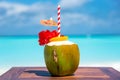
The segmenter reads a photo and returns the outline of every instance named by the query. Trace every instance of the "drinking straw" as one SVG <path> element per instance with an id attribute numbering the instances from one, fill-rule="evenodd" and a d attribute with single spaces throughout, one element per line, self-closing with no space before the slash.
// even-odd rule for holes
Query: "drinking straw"
<path id="1" fill-rule="evenodd" d="M 60 22 L 60 6 L 59 4 L 57 10 L 58 8 L 58 35 L 60 38 L 60 25 L 61 27 Z"/>

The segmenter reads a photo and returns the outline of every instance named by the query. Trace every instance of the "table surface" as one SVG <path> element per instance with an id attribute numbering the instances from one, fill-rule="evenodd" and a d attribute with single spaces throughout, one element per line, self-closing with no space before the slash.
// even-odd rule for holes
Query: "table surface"
<path id="1" fill-rule="evenodd" d="M 110 67 L 79 67 L 73 75 L 61 77 L 55 77 L 51 76 L 47 69 L 44 67 L 14 67 L 12 68 L 4 74 L 1 77 L 0 75 L 0 80 L 120 80 L 120 72 L 119 72 L 116 70 Z"/>

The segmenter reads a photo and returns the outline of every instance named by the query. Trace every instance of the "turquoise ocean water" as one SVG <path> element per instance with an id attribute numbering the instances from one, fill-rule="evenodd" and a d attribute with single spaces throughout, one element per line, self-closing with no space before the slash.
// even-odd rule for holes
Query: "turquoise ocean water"
<path id="1" fill-rule="evenodd" d="M 44 50 L 44 46 L 39 46 L 38 41 L 38 37 L 36 36 L 1 36 L 0 39 L 0 70 L 1 74 L 3 73 L 10 68 L 16 66 L 45 66 L 43 50 Z M 69 40 L 78 44 L 80 51 L 80 65 L 78 66 L 109 66 L 114 67 L 118 69 L 120 69 L 120 36 L 87 36 L 89 37 L 83 36 L 69 36 Z"/>

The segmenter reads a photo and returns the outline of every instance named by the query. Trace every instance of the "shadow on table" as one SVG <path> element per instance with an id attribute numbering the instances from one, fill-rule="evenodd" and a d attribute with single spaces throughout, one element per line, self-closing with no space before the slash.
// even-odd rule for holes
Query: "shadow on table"
<path id="1" fill-rule="evenodd" d="M 49 72 L 48 71 L 40 70 L 30 70 L 26 71 L 23 71 L 29 73 L 33 73 L 37 76 L 46 76 L 47 77 L 51 76 Z"/>
<path id="2" fill-rule="evenodd" d="M 37 76 L 38 76 L 51 77 L 59 77 L 57 76 L 52 76 L 48 71 L 40 70 L 29 70 L 27 71 L 23 71 L 29 73 L 33 73 Z M 66 75 L 69 76 L 74 76 L 74 74 L 70 74 L 72 75 Z M 64 77 L 65 77 L 65 76 L 64 75 Z"/>

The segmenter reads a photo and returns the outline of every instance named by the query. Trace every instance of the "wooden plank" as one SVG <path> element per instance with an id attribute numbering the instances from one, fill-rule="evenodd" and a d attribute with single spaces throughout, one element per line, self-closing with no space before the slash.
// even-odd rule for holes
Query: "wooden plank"
<path id="1" fill-rule="evenodd" d="M 107 68 L 109 69 L 103 68 L 100 69 L 112 78 L 110 79 L 113 80 L 120 80 L 120 72 L 119 72 L 116 70 L 112 68 Z"/>
<path id="2" fill-rule="evenodd" d="M 19 68 L 21 67 L 17 68 L 19 67 L 14 67 L 12 68 L 7 72 L 0 77 L 0 80 L 17 80 L 20 73 L 21 74 L 24 70 L 26 68 Z"/>
<path id="3" fill-rule="evenodd" d="M 120 80 L 120 72 L 119 72 L 114 69 L 110 67 L 79 67 L 73 75 L 61 77 L 52 77 L 45 67 L 13 67 L 15 68 L 11 68 L 7 73 L 3 74 L 0 78 L 0 80 Z"/>

